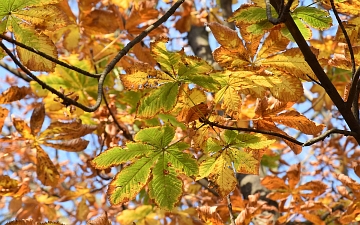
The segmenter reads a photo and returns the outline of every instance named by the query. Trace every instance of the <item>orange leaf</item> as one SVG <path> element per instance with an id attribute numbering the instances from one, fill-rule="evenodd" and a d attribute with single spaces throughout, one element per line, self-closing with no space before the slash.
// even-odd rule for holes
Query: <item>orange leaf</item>
<path id="1" fill-rule="evenodd" d="M 184 120 L 187 123 L 189 123 L 196 120 L 200 118 L 205 118 L 207 116 L 208 112 L 208 108 L 206 104 L 205 103 L 201 103 L 192 107 L 188 110 Z"/>
<path id="2" fill-rule="evenodd" d="M 278 177 L 272 176 L 266 176 L 261 182 L 262 185 L 271 190 L 284 190 L 288 191 L 289 189 L 288 185 L 286 184 L 284 180 Z"/>
<path id="3" fill-rule="evenodd" d="M 41 106 L 35 108 L 32 114 L 30 121 L 30 125 L 31 133 L 35 136 L 40 131 L 44 121 L 45 115 L 45 109 L 44 104 L 39 105 Z"/>
<path id="4" fill-rule="evenodd" d="M 5 120 L 8 114 L 9 110 L 8 110 L 5 108 L 0 107 L 0 131 L 1 131 Z"/>
<path id="5" fill-rule="evenodd" d="M 299 164 L 295 164 L 291 166 L 288 170 L 286 174 L 287 174 L 290 190 L 291 189 L 293 190 L 300 179 L 301 170 L 300 166 L 301 168 L 300 162 Z"/>
<path id="6" fill-rule="evenodd" d="M 316 197 L 320 195 L 326 191 L 327 185 L 326 185 L 320 181 L 311 181 L 306 183 L 302 185 L 300 185 L 297 189 L 297 190 L 301 190 L 312 191 L 312 193 L 305 192 L 307 193 L 305 194 L 300 194 L 303 196 L 307 196 L 311 198 Z"/>
<path id="7" fill-rule="evenodd" d="M 10 88 L 3 92 L 0 96 L 0 104 L 4 104 L 8 103 L 22 99 L 28 94 L 30 93 L 31 89 L 27 87 L 23 87 L 11 86 Z"/>

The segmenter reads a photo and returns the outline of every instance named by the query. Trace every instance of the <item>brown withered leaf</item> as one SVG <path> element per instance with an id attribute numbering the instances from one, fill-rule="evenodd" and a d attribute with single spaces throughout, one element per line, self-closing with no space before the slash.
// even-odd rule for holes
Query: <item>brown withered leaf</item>
<path id="1" fill-rule="evenodd" d="M 317 124 L 310 120 L 308 118 L 296 111 L 287 111 L 271 118 L 273 122 L 278 123 L 284 124 L 285 125 L 296 129 L 306 134 L 309 134 L 314 135 L 318 134 L 322 131 L 325 126 L 326 125 L 321 124 Z"/>
<path id="2" fill-rule="evenodd" d="M 289 190 L 289 188 L 287 184 L 286 184 L 284 180 L 278 177 L 272 176 L 266 176 L 261 182 L 261 184 L 265 187 L 270 190 Z"/>
<path id="3" fill-rule="evenodd" d="M 207 206 L 202 206 L 197 208 L 198 215 L 201 220 L 207 224 L 218 225 L 222 225 L 224 224 L 220 216 L 217 212 L 217 206 L 211 206 L 213 207 Z"/>
<path id="4" fill-rule="evenodd" d="M 63 142 L 57 143 L 43 142 L 42 144 L 53 148 L 58 149 L 64 150 L 70 152 L 76 152 L 83 151 L 87 146 L 89 142 L 80 138 L 76 138 L 76 139 L 61 141 Z"/>
<path id="5" fill-rule="evenodd" d="M 36 147 L 37 151 L 36 157 L 37 159 L 36 168 L 37 166 L 37 175 L 39 180 L 45 185 L 55 187 L 58 183 L 60 176 L 60 175 L 57 169 L 51 160 L 48 155 L 41 147 L 37 145 Z"/>
<path id="6" fill-rule="evenodd" d="M 5 108 L 0 107 L 0 132 L 1 132 L 4 122 L 9 112 L 10 111 Z"/>
<path id="7" fill-rule="evenodd" d="M 272 121 L 263 120 L 259 120 L 254 122 L 254 125 L 255 123 L 257 129 L 267 130 L 270 131 L 284 135 L 290 137 L 289 135 L 288 135 L 282 130 L 277 127 L 276 126 Z M 299 145 L 285 139 L 282 140 L 292 149 L 292 151 L 296 154 L 298 154 L 302 152 L 302 146 Z"/>
<path id="8" fill-rule="evenodd" d="M 6 104 L 15 101 L 23 99 L 27 94 L 31 93 L 31 89 L 27 87 L 23 87 L 11 86 L 11 87 L 4 91 L 0 96 L 0 104 Z"/>
<path id="9" fill-rule="evenodd" d="M 301 170 L 301 164 L 299 163 L 291 166 L 288 170 L 286 174 L 288 179 L 290 189 L 292 189 L 293 190 L 300 180 Z"/>
<path id="10" fill-rule="evenodd" d="M 35 223 L 34 221 L 30 219 L 28 220 L 17 220 L 11 221 L 5 224 L 6 225 L 36 225 L 36 221 Z"/>
<path id="11" fill-rule="evenodd" d="M 314 224 L 321 225 L 325 225 L 325 221 L 321 219 L 318 215 L 312 214 L 305 212 L 301 211 L 300 213 L 308 220 Z"/>
<path id="12" fill-rule="evenodd" d="M 40 104 L 40 106 L 35 108 L 33 111 L 32 116 L 31 114 L 30 125 L 31 133 L 35 136 L 40 131 L 44 121 L 45 115 L 45 109 L 44 104 Z"/>
<path id="13" fill-rule="evenodd" d="M 80 122 L 82 121 L 73 121 L 69 123 L 59 122 L 61 121 L 55 121 L 57 122 L 52 122 L 46 130 L 39 135 L 39 138 L 43 138 L 49 140 L 66 140 L 78 138 L 91 133 L 95 130 L 96 130 L 97 126 L 93 125 L 85 125 Z"/>
<path id="14" fill-rule="evenodd" d="M 117 19 L 116 15 L 114 12 L 97 9 L 92 11 L 82 18 L 81 22 L 86 32 L 88 32 L 92 34 L 99 34 L 97 33 L 106 34 L 112 33 L 120 26 L 116 23 Z"/>
<path id="15" fill-rule="evenodd" d="M 111 225 L 111 223 L 108 218 L 107 213 L 108 212 L 105 212 L 98 217 L 96 219 L 87 221 L 87 224 L 85 225 Z"/>
<path id="16" fill-rule="evenodd" d="M 355 173 L 359 178 L 360 176 L 360 165 L 359 164 L 357 165 L 353 168 Z"/>
<path id="17" fill-rule="evenodd" d="M 197 120 L 201 118 L 205 118 L 207 116 L 208 112 L 208 108 L 207 104 L 203 103 L 200 103 L 200 104 L 193 106 L 186 111 L 184 116 L 185 117 L 179 120 L 186 122 L 184 123 L 189 123 L 193 121 Z"/>
<path id="18" fill-rule="evenodd" d="M 326 191 L 327 187 L 323 182 L 319 181 L 311 181 L 306 183 L 302 185 L 300 185 L 297 189 L 297 190 L 302 191 L 306 190 L 306 193 L 302 193 L 301 195 L 309 198 L 313 198 L 318 196 L 322 194 Z"/>

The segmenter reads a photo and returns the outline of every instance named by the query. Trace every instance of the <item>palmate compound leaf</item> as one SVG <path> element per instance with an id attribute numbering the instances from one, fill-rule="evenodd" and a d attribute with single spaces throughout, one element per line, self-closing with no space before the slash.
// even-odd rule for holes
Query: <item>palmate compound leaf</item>
<path id="1" fill-rule="evenodd" d="M 223 132 L 222 136 L 223 142 L 212 138 L 208 139 L 205 148 L 205 152 L 207 155 L 200 165 L 198 179 L 206 177 L 217 186 L 216 188 L 221 196 L 225 196 L 231 192 L 236 187 L 236 181 L 233 168 L 238 172 L 243 173 L 258 174 L 258 169 L 259 161 L 254 158 L 251 153 L 245 152 L 240 148 L 247 148 L 260 149 L 266 147 L 275 142 L 272 140 L 264 140 L 260 137 L 255 135 L 238 133 L 234 131 L 227 130 Z"/>
<path id="2" fill-rule="evenodd" d="M 120 204 L 128 201 L 134 198 L 145 185 L 150 181 L 149 185 L 151 196 L 161 208 L 172 209 L 178 200 L 181 193 L 182 181 L 176 176 L 180 173 L 184 174 L 188 176 L 193 176 L 197 175 L 198 168 L 195 160 L 189 155 L 182 151 L 189 147 L 185 142 L 178 142 L 170 144 L 174 137 L 175 131 L 173 127 L 166 126 L 164 127 L 155 127 L 144 129 L 138 132 L 135 137 L 136 143 L 128 143 L 125 149 L 115 147 L 106 151 L 95 158 L 92 162 L 95 168 L 102 169 L 106 168 L 126 162 L 133 162 L 128 167 L 119 172 L 110 184 L 108 192 L 111 204 Z M 180 191 L 170 192 L 165 188 L 173 186 L 180 187 Z M 153 170 L 150 169 L 156 164 Z M 154 190 L 155 187 L 160 189 Z"/>

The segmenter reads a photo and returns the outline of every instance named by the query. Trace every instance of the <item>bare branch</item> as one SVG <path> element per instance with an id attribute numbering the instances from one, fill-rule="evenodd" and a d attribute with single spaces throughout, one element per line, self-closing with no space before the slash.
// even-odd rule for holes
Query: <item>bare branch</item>
<path id="1" fill-rule="evenodd" d="M 325 132 L 319 136 L 308 141 L 303 144 L 303 146 L 309 146 L 315 143 L 323 140 L 331 134 L 336 133 L 342 134 L 346 136 L 354 136 L 354 138 L 357 134 L 355 132 L 343 130 L 338 129 L 334 128 Z"/>
<path id="2" fill-rule="evenodd" d="M 232 209 L 232 205 L 230 197 L 230 195 L 227 195 L 227 205 L 229 212 L 230 217 L 231 225 L 235 225 L 235 221 Z"/>
<path id="3" fill-rule="evenodd" d="M 33 80 L 24 73 L 11 67 L 7 64 L 2 61 L 0 61 L 0 66 L 2 67 L 16 76 L 26 81 L 27 82 L 29 82 Z"/>

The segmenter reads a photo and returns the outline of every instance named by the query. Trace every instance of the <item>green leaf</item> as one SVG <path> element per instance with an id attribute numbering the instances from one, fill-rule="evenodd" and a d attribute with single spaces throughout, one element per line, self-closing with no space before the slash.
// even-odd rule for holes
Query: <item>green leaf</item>
<path id="1" fill-rule="evenodd" d="M 171 52 L 166 49 L 166 43 L 168 40 L 164 38 L 151 43 L 151 54 L 154 58 L 160 65 L 161 69 L 172 75 L 175 78 L 178 72 L 179 63 L 181 63 L 181 59 L 184 54 L 183 52 Z"/>
<path id="2" fill-rule="evenodd" d="M 186 56 L 182 58 L 182 62 L 183 63 L 179 64 L 178 76 L 187 76 L 195 74 L 202 74 L 210 72 L 213 68 L 204 60 L 198 57 L 194 56 Z"/>
<path id="3" fill-rule="evenodd" d="M 237 135 L 237 142 L 235 146 L 245 148 L 257 149 L 261 149 L 267 147 L 276 141 L 274 140 L 260 140 L 262 139 L 258 136 L 253 135 L 249 134 L 241 133 Z"/>
<path id="4" fill-rule="evenodd" d="M 234 143 L 234 140 L 235 142 L 238 136 L 238 133 L 235 131 L 229 130 L 225 130 L 224 133 L 224 142 L 225 140 L 226 144 L 230 144 Z"/>
<path id="5" fill-rule="evenodd" d="M 172 140 L 173 140 L 175 133 L 175 129 L 169 126 L 164 126 L 166 127 L 159 127 L 147 128 L 139 131 L 134 138 L 136 141 L 140 141 L 154 146 L 160 149 L 162 149 L 169 145 Z"/>
<path id="6" fill-rule="evenodd" d="M 154 199 L 157 204 L 162 208 L 169 210 L 172 210 L 177 202 L 179 202 L 182 191 L 182 187 L 183 185 L 181 180 L 177 176 L 175 168 L 168 162 L 172 160 L 168 158 L 168 154 L 164 154 L 160 158 L 155 166 L 152 171 L 153 173 L 153 179 L 149 183 L 149 193 L 150 197 Z"/>
<path id="7" fill-rule="evenodd" d="M 188 144 L 183 142 L 179 142 L 172 145 L 168 148 L 167 147 L 166 151 L 168 154 L 169 163 L 170 163 L 177 169 L 181 172 L 188 176 L 190 176 L 197 175 L 198 171 L 198 166 L 196 160 L 190 156 L 191 155 L 184 152 L 182 151 L 190 147 L 189 146 Z"/>
<path id="8" fill-rule="evenodd" d="M 146 98 L 141 99 L 137 112 L 139 117 L 149 118 L 154 116 L 160 112 L 160 111 L 167 112 L 171 110 L 174 106 L 176 102 L 177 96 L 179 89 L 179 87 L 177 83 L 166 83 L 157 89 L 153 90 L 147 94 Z"/>
<path id="9" fill-rule="evenodd" d="M 206 157 L 204 161 L 202 161 L 199 167 L 199 174 L 196 180 L 199 180 L 210 175 L 210 173 L 214 172 L 214 169 L 216 165 L 216 155 L 212 155 L 214 156 L 210 156 Z"/>
<path id="10" fill-rule="evenodd" d="M 212 153 L 220 151 L 222 148 L 221 142 L 220 144 L 219 141 L 213 138 L 209 138 L 206 143 L 206 145 L 205 152 Z"/>
<path id="11" fill-rule="evenodd" d="M 162 120 L 164 122 L 168 122 L 172 125 L 176 127 L 180 127 L 182 129 L 186 129 L 186 126 L 182 123 L 178 121 L 177 120 L 173 115 L 165 114 L 159 114 L 158 116 L 160 120 Z"/>
<path id="12" fill-rule="evenodd" d="M 119 147 L 114 147 L 107 150 L 103 152 L 92 160 L 91 163 L 95 168 L 100 169 L 104 169 L 121 164 L 128 161 L 132 160 L 136 157 L 143 155 L 147 155 L 153 151 L 155 150 L 154 147 L 144 144 L 138 143 L 128 143 L 126 149 Z"/>
<path id="13" fill-rule="evenodd" d="M 271 23 L 267 20 L 264 20 L 257 23 L 252 24 L 246 28 L 246 31 L 254 35 L 260 35 L 264 33 L 264 31 L 265 31 L 273 27 L 273 24 Z"/>
<path id="14" fill-rule="evenodd" d="M 267 20 L 266 11 L 266 9 L 264 8 L 253 6 L 249 6 L 251 7 L 244 8 L 240 8 L 234 12 L 232 16 L 227 20 L 230 22 L 236 22 L 241 23 L 241 22 L 249 24 L 252 23 L 257 23 L 264 20 Z M 271 11 L 274 12 L 274 10 Z"/>
<path id="15" fill-rule="evenodd" d="M 259 162 L 258 160 L 253 157 L 251 153 L 247 153 L 241 149 L 230 148 L 232 149 L 229 149 L 229 154 L 234 165 L 235 170 L 240 173 L 251 174 L 258 174 Z"/>
<path id="16" fill-rule="evenodd" d="M 218 90 L 219 86 L 219 83 L 211 77 L 207 75 L 188 75 L 185 79 L 186 81 L 190 81 L 190 82 L 198 85 L 208 90 L 214 90 L 212 91 Z"/>
<path id="17" fill-rule="evenodd" d="M 327 11 L 318 9 L 313 7 L 308 7 L 302 6 L 296 8 L 293 13 L 294 14 L 305 22 L 311 26 L 316 29 L 323 30 L 330 28 L 332 25 L 332 19 Z"/>
<path id="18" fill-rule="evenodd" d="M 150 170 L 153 164 L 158 157 L 159 153 L 153 153 L 146 157 L 143 157 L 130 166 L 127 167 L 117 174 L 115 178 L 111 182 L 109 186 L 108 193 L 110 195 L 109 199 L 111 203 L 116 205 L 121 204 L 133 199 L 146 184 L 150 176 Z"/>
<path id="19" fill-rule="evenodd" d="M 296 15 L 292 15 L 293 18 L 295 23 L 303 36 L 305 40 L 309 40 L 312 36 L 312 32 L 310 28 L 299 19 Z M 285 27 L 281 29 L 281 34 L 290 40 L 290 41 L 295 42 L 295 41 L 292 36 L 289 30 Z"/>

